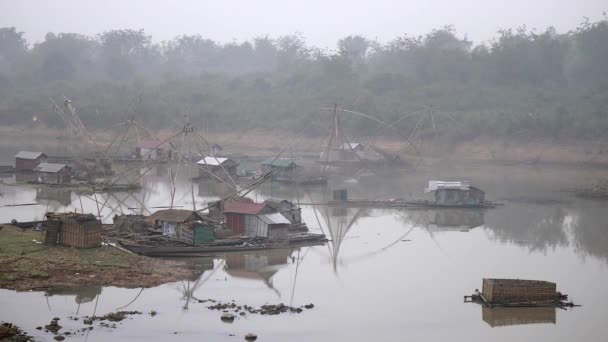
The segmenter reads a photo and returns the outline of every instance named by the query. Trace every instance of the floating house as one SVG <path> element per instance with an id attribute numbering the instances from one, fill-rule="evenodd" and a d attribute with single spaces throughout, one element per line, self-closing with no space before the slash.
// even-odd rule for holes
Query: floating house
<path id="1" fill-rule="evenodd" d="M 15 157 L 15 169 L 20 170 L 32 170 L 40 164 L 46 162 L 47 158 L 47 155 L 41 152 L 37 152 L 21 151 Z"/>
<path id="2" fill-rule="evenodd" d="M 41 163 L 32 170 L 35 172 L 35 178 L 37 182 L 45 184 L 65 184 L 71 182 L 71 168 L 64 164 L 50 163 Z"/>
<path id="3" fill-rule="evenodd" d="M 272 177 L 273 180 L 284 181 L 291 181 L 294 179 L 297 166 L 295 162 L 291 159 L 287 158 L 270 158 L 261 162 L 262 168 L 263 173 L 272 172 L 276 172 Z"/>
<path id="4" fill-rule="evenodd" d="M 291 222 L 266 203 L 228 202 L 224 203 L 223 214 L 225 218 L 226 227 L 231 231 L 233 235 L 246 235 L 250 237 L 254 237 L 267 238 L 273 240 L 282 240 L 287 238 L 288 230 Z"/>
<path id="5" fill-rule="evenodd" d="M 263 203 L 265 203 L 270 207 L 285 217 L 292 224 L 301 224 L 302 222 L 301 212 L 301 208 L 293 203 L 286 200 L 279 200 L 281 201 L 273 200 L 267 200 Z"/>
<path id="6" fill-rule="evenodd" d="M 151 225 L 162 230 L 162 235 L 180 242 L 191 245 L 195 245 L 214 241 L 214 235 L 213 226 L 207 223 L 208 221 L 196 211 L 176 209 L 168 209 L 164 210 L 160 210 L 147 217 L 146 222 Z"/>
<path id="7" fill-rule="evenodd" d="M 424 190 L 428 193 L 434 192 L 435 198 L 435 203 L 439 205 L 454 206 L 482 206 L 485 202 L 485 192 L 475 187 L 471 186 L 470 182 L 466 181 L 429 181 L 428 187 Z"/>
<path id="8" fill-rule="evenodd" d="M 135 147 L 136 157 L 141 159 L 148 160 L 155 160 L 163 158 L 169 156 L 169 147 L 168 143 L 164 143 L 160 141 L 150 140 L 143 140 L 138 142 Z"/>
<path id="9" fill-rule="evenodd" d="M 221 178 L 227 177 L 228 175 L 232 178 L 237 177 L 237 168 L 239 164 L 231 159 L 227 158 L 219 157 L 205 157 L 196 163 L 200 166 L 199 174 L 199 178 L 204 179 L 213 178 L 211 174 Z"/>

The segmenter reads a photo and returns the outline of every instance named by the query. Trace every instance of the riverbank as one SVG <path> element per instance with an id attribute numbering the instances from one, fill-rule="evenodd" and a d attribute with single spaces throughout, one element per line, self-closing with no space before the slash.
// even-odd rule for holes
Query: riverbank
<path id="1" fill-rule="evenodd" d="M 89 249 L 79 249 L 67 247 L 47 246 L 40 243 L 44 238 L 44 232 L 25 230 L 9 225 L 4 225 L 0 232 L 0 288 L 22 291 L 35 290 L 44 290 L 54 288 L 75 288 L 94 285 L 111 286 L 128 288 L 157 286 L 166 283 L 186 279 L 191 275 L 191 271 L 181 262 L 162 260 L 149 258 L 122 251 L 111 246 Z"/>
<path id="2" fill-rule="evenodd" d="M 537 164 L 608 166 L 608 142 L 591 139 L 574 140 L 570 139 L 557 140 L 550 138 L 516 138 L 510 139 L 482 136 L 475 138 L 456 141 L 440 137 L 416 142 L 416 152 L 402 139 L 392 136 L 362 137 L 349 137 L 367 146 L 372 142 L 375 147 L 390 154 L 399 155 L 403 160 L 414 159 L 418 162 L 420 158 L 418 154 L 431 162 L 436 160 L 471 161 L 479 161 L 493 163 L 500 165 Z M 224 148 L 223 153 L 232 155 L 237 160 L 239 156 L 260 157 L 274 156 L 288 144 L 295 147 L 294 151 L 288 153 L 284 151 L 282 156 L 306 156 L 315 157 L 326 148 L 327 139 L 323 136 L 296 135 L 290 131 L 272 132 L 257 130 L 250 130 L 238 133 L 215 131 L 201 133 L 210 144 L 219 144 Z M 0 163 L 8 165 L 14 163 L 12 156 L 21 150 L 43 151 L 48 154 L 63 155 L 80 155 L 95 148 L 83 141 L 79 144 L 66 145 L 63 131 L 55 128 L 14 126 L 16 127 L 0 127 Z M 106 132 L 93 130 L 92 134 L 100 146 L 106 146 L 113 138 Z M 158 136 L 164 139 L 174 136 L 175 132 L 164 129 L 158 132 Z M 125 151 L 130 148 L 125 145 Z"/>

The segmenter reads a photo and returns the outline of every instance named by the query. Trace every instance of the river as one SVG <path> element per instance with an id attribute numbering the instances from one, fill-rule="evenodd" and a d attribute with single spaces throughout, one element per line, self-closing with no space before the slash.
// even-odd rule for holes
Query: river
<path id="1" fill-rule="evenodd" d="M 313 232 L 323 232 L 332 240 L 324 246 L 257 252 L 230 253 L 187 260 L 192 267 L 191 280 L 141 290 L 101 287 L 49 292 L 17 292 L 0 289 L 0 320 L 15 323 L 41 340 L 52 340 L 52 334 L 34 329 L 59 316 L 63 328 L 72 331 L 85 327 L 81 318 L 86 315 L 100 315 L 118 310 L 139 310 L 144 314 L 131 316 L 113 328 L 98 326 L 67 339 L 72 340 L 103 341 L 190 341 L 194 340 L 239 341 L 248 332 L 256 333 L 259 341 L 336 341 L 403 340 L 426 341 L 464 340 L 521 341 L 604 341 L 608 328 L 604 321 L 608 306 L 608 202 L 578 199 L 564 189 L 587 185 L 605 174 L 604 170 L 567 167 L 546 167 L 467 165 L 454 167 L 449 161 L 411 171 L 387 171 L 379 175 L 360 175 L 356 184 L 333 179 L 327 188 L 296 188 L 267 183 L 250 194 L 252 199 L 284 198 L 303 203 L 303 217 Z M 170 188 L 166 170 L 159 169 L 142 178 L 143 190 L 133 193 L 85 195 L 56 190 L 50 191 L 18 186 L 0 185 L 0 205 L 38 202 L 36 206 L 0 207 L 0 221 L 41 219 L 45 211 L 83 210 L 101 215 L 105 222 L 110 222 L 114 214 L 122 212 L 147 213 L 146 209 L 126 209 L 169 205 Z M 505 203 L 493 210 L 476 211 L 403 210 L 336 208 L 312 204 L 327 201 L 333 189 L 346 188 L 351 198 L 421 198 L 428 179 L 468 179 L 485 191 L 488 199 Z M 483 277 L 534 279 L 556 282 L 560 291 L 582 306 L 571 309 L 530 310 L 484 309 L 480 305 L 463 302 L 463 297 L 481 288 Z M 251 314 L 237 317 L 233 324 L 220 321 L 220 312 L 207 309 L 210 304 L 197 301 L 209 298 L 256 306 L 281 303 L 299 307 L 313 302 L 314 308 L 302 312 L 270 316 Z M 202 207 L 208 202 L 230 192 L 229 187 L 211 182 L 196 184 L 193 189 L 185 176 L 177 180 L 174 205 L 186 208 Z M 81 317 L 78 321 L 68 320 L 69 316 Z M 147 315 L 153 310 L 159 314 Z"/>

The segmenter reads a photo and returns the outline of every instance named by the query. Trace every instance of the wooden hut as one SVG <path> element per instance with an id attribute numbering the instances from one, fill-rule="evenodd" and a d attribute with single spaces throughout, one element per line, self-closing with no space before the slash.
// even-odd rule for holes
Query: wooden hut
<path id="1" fill-rule="evenodd" d="M 161 229 L 163 235 L 170 238 L 190 245 L 194 245 L 213 241 L 214 237 L 213 232 L 213 228 L 204 217 L 197 212 L 192 210 L 170 209 L 160 210 L 145 218 L 147 223 Z"/>
<path id="2" fill-rule="evenodd" d="M 32 170 L 40 164 L 46 162 L 47 157 L 43 152 L 38 152 L 20 151 L 15 157 L 15 169 L 20 170 Z"/>
<path id="3" fill-rule="evenodd" d="M 237 202 L 229 201 L 223 204 L 222 214 L 223 214 L 226 227 L 231 231 L 233 235 L 237 235 L 246 234 L 246 227 L 247 223 L 254 219 L 251 219 L 259 214 L 273 211 L 267 204 L 263 203 Z"/>
<path id="4" fill-rule="evenodd" d="M 64 164 L 50 163 L 42 163 L 33 169 L 35 173 L 35 177 L 37 182 L 47 184 L 63 184 L 71 182 L 71 168 Z"/>
<path id="5" fill-rule="evenodd" d="M 291 159 L 287 158 L 270 158 L 261 162 L 262 170 L 264 173 L 271 172 L 275 172 L 272 177 L 273 180 L 286 181 L 291 181 L 294 179 L 297 166 L 295 162 Z"/>
<path id="6" fill-rule="evenodd" d="M 301 208 L 293 203 L 286 200 L 266 200 L 264 203 L 268 204 L 272 208 L 285 217 L 292 224 L 298 224 L 302 223 Z"/>
<path id="7" fill-rule="evenodd" d="M 45 243 L 53 245 L 58 243 L 61 245 L 79 248 L 92 248 L 101 246 L 101 221 L 97 219 L 94 215 L 89 214 L 67 213 L 49 213 L 46 214 L 47 220 L 47 229 L 45 237 Z"/>
<path id="8" fill-rule="evenodd" d="M 199 174 L 199 178 L 203 179 L 214 178 L 210 175 L 212 174 L 218 177 L 223 178 L 228 176 L 232 178 L 237 178 L 237 168 L 239 164 L 233 160 L 228 158 L 218 157 L 214 157 L 205 157 L 196 163 L 200 166 Z"/>
<path id="9" fill-rule="evenodd" d="M 435 203 L 441 205 L 452 206 L 476 206 L 483 205 L 485 201 L 485 192 L 475 187 L 471 186 L 470 182 L 466 181 L 429 181 L 428 187 L 424 191 L 428 193 L 433 192 L 435 196 Z"/>
<path id="10" fill-rule="evenodd" d="M 234 235 L 244 234 L 250 237 L 255 237 L 266 238 L 274 240 L 282 240 L 287 238 L 288 229 L 291 223 L 289 220 L 266 203 L 225 202 L 223 213 L 224 214 L 226 226 Z"/>

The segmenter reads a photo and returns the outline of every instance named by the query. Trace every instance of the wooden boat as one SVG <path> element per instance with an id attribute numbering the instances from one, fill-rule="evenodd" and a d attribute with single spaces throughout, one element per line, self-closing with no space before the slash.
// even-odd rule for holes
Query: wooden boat
<path id="1" fill-rule="evenodd" d="M 217 242 L 192 246 L 173 246 L 151 245 L 132 245 L 128 243 L 120 241 L 118 242 L 119 246 L 132 252 L 138 254 L 153 257 L 186 257 L 199 256 L 208 254 L 228 252 L 249 251 L 273 249 L 281 249 L 305 246 L 323 245 L 327 240 L 323 234 L 310 234 L 297 234 L 290 236 L 289 240 L 275 242 L 271 241 L 256 244 L 250 243 L 244 240 L 239 243 L 226 243 Z"/>

